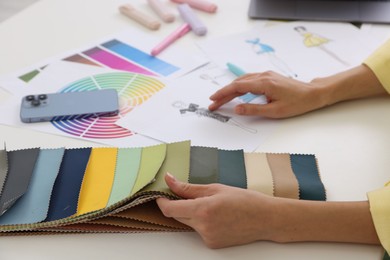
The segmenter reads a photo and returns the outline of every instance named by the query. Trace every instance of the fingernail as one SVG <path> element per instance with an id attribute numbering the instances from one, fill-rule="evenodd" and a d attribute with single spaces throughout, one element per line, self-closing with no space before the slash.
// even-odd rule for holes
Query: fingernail
<path id="1" fill-rule="evenodd" d="M 176 179 L 173 175 L 168 172 L 165 174 L 169 177 L 168 178 L 175 182 L 176 180 Z"/>

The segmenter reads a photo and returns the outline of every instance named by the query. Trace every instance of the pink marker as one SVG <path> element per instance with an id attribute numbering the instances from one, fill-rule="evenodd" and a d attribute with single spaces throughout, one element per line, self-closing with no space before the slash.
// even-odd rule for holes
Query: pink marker
<path id="1" fill-rule="evenodd" d="M 214 13 L 216 12 L 218 7 L 217 6 L 216 4 L 209 2 L 205 0 L 170 0 L 173 2 L 179 4 L 187 3 L 189 5 L 193 8 L 210 13 Z"/>
<path id="2" fill-rule="evenodd" d="M 166 38 L 160 43 L 155 47 L 152 49 L 151 54 L 152 56 L 156 56 L 157 55 L 178 39 L 187 33 L 191 30 L 191 26 L 188 24 L 186 23 L 182 25 L 179 28 L 174 31 Z"/>

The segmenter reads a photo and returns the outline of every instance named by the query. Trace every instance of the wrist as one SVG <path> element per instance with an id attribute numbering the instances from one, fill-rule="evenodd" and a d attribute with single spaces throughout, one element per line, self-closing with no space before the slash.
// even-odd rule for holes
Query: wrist
<path id="1" fill-rule="evenodd" d="M 383 95 L 387 93 L 371 69 L 364 65 L 358 66 L 331 76 L 322 78 L 318 78 L 311 81 L 310 84 L 315 87 L 317 93 L 315 95 L 319 97 L 319 106 L 323 107 L 337 103 L 342 101 L 356 99 L 373 96 Z"/>
<path id="2" fill-rule="evenodd" d="M 298 200 L 281 198 L 275 198 L 274 204 L 276 211 L 273 212 L 274 216 L 270 225 L 271 230 L 269 240 L 282 243 L 292 242 L 311 241 L 346 242 L 372 244 L 378 244 L 379 242 L 372 220 L 367 201 L 359 202 L 326 202 Z"/>

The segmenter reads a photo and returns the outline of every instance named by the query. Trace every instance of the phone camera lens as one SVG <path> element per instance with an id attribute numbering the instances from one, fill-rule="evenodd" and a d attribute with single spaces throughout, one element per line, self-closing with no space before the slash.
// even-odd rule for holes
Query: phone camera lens
<path id="1" fill-rule="evenodd" d="M 32 106 L 36 106 L 35 107 L 40 105 L 40 101 L 39 100 L 35 100 L 35 99 L 31 101 Z"/>
<path id="2" fill-rule="evenodd" d="M 35 99 L 34 95 L 29 95 L 28 96 L 27 95 L 25 99 L 27 100 L 25 101 L 31 101 Z"/>
<path id="3" fill-rule="evenodd" d="M 41 94 L 38 96 L 39 100 L 46 100 L 47 99 L 47 95 L 45 94 Z"/>

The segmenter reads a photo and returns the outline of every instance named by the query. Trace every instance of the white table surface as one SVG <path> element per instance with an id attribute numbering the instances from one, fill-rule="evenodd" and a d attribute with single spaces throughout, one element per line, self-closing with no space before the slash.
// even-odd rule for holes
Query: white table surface
<path id="1" fill-rule="evenodd" d="M 390 101 L 387 97 L 347 102 L 302 116 L 279 121 L 280 129 L 257 150 L 267 152 L 313 153 L 317 156 L 323 182 L 327 190 L 329 200 L 365 200 L 367 191 L 380 187 L 388 180 L 390 167 L 389 155 L 390 151 Z M 331 243 L 303 243 L 281 244 L 270 242 L 258 242 L 247 245 L 217 250 L 207 249 L 195 232 L 183 233 L 104 234 L 0 237 L 0 259 L 38 259 L 180 259 L 381 259 L 382 249 L 378 246 Z M 163 38 L 181 23 L 164 24 L 159 31 L 150 31 L 119 14 L 117 7 L 127 1 L 115 0 L 42 0 L 35 4 L 0 25 L 0 76 L 73 48 L 77 48 L 112 33 L 132 27 L 136 27 Z M 208 38 L 250 29 L 257 22 L 247 18 L 247 7 L 250 0 L 214 0 L 220 7 L 216 14 L 198 13 L 209 29 Z M 70 146 L 97 145 L 83 141 L 0 125 L 0 142 L 7 142 L 7 147 L 58 146 Z M 198 37 L 190 34 L 175 43 L 191 51 Z M 131 0 L 130 2 L 146 12 L 151 12 L 143 0 Z"/>

